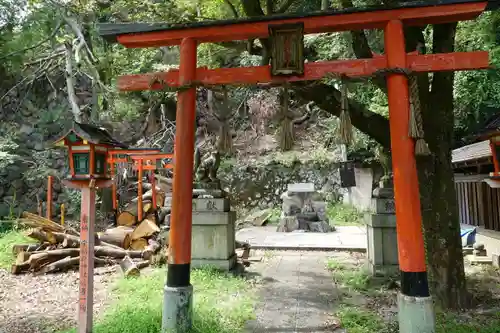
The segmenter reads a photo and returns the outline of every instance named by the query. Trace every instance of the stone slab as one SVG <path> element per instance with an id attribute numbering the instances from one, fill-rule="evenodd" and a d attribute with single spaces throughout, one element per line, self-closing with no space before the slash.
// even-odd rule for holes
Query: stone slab
<path id="1" fill-rule="evenodd" d="M 193 226 L 196 225 L 226 225 L 234 223 L 236 219 L 236 211 L 222 212 L 214 212 L 206 211 L 204 212 L 192 212 L 192 222 Z"/>
<path id="2" fill-rule="evenodd" d="M 237 257 L 235 253 L 234 255 L 227 259 L 192 259 L 191 262 L 191 267 L 197 269 L 195 268 L 200 268 L 208 266 L 210 266 L 223 271 L 228 271 L 232 269 L 236 264 L 237 260 Z"/>
<path id="3" fill-rule="evenodd" d="M 193 225 L 192 236 L 192 259 L 224 260 L 230 257 L 235 251 L 235 229 L 234 224 L 229 224 L 227 225 Z"/>
<path id="4" fill-rule="evenodd" d="M 364 218 L 367 226 L 375 228 L 395 228 L 396 226 L 396 215 L 384 214 L 365 214 Z"/>
<path id="5" fill-rule="evenodd" d="M 394 192 L 392 188 L 383 188 L 377 187 L 379 188 L 374 189 L 372 193 L 373 197 L 380 198 L 394 198 Z"/>
<path id="6" fill-rule="evenodd" d="M 276 232 L 276 226 L 267 226 L 263 227 L 250 227 L 241 229 L 236 234 L 236 240 L 240 242 L 247 242 L 251 245 L 252 249 L 275 250 L 294 250 L 317 251 L 345 251 L 366 252 L 367 243 L 365 228 L 354 226 L 338 226 L 334 232 L 326 233 L 297 232 L 285 233 Z"/>
<path id="7" fill-rule="evenodd" d="M 500 254 L 493 253 L 492 256 L 492 263 L 494 267 L 499 268 L 500 268 Z"/>
<path id="8" fill-rule="evenodd" d="M 372 213 L 377 214 L 395 214 L 395 201 L 394 199 L 382 198 L 372 198 L 371 205 L 371 209 Z"/>
<path id="9" fill-rule="evenodd" d="M 467 255 L 465 258 L 469 263 L 473 265 L 476 264 L 487 264 L 491 265 L 492 263 L 492 259 L 491 257 L 479 256 L 471 255 Z"/>
<path id="10" fill-rule="evenodd" d="M 287 189 L 288 193 L 310 193 L 315 192 L 315 187 L 313 183 L 294 183 L 292 184 L 288 184 L 288 185 Z"/>
<path id="11" fill-rule="evenodd" d="M 192 208 L 193 212 L 230 212 L 230 200 L 227 198 L 194 198 L 192 201 Z"/>
<path id="12" fill-rule="evenodd" d="M 378 265 L 373 263 L 369 261 L 367 261 L 366 266 L 367 270 L 369 271 L 371 275 L 376 276 L 388 276 L 393 275 L 399 273 L 400 270 L 399 265 Z"/>

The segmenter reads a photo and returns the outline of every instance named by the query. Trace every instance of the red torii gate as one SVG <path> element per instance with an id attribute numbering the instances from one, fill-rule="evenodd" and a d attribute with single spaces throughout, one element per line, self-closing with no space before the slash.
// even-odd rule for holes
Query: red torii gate
<path id="1" fill-rule="evenodd" d="M 474 52 L 420 55 L 406 53 L 403 27 L 445 23 L 474 19 L 487 9 L 488 1 L 472 0 L 442 0 L 436 3 L 412 2 L 393 8 L 350 9 L 315 13 L 307 15 L 288 15 L 176 25 L 160 24 L 100 24 L 100 35 L 109 41 L 119 43 L 129 48 L 138 48 L 180 45 L 180 70 L 149 74 L 128 75 L 118 78 L 118 88 L 123 91 L 135 91 L 153 89 L 160 89 L 164 86 L 183 87 L 178 92 L 176 140 L 170 240 L 170 251 L 163 318 L 163 330 L 182 330 L 191 324 L 191 306 L 192 288 L 190 284 L 192 175 L 193 163 L 196 85 L 273 84 L 320 79 L 331 73 L 353 77 L 371 75 L 382 69 L 405 69 L 415 72 L 427 72 L 483 69 L 489 66 L 487 52 Z M 409 122 L 409 103 L 408 80 L 404 73 L 391 72 L 387 76 L 392 159 L 393 163 L 399 258 L 401 274 L 401 293 L 399 298 L 400 314 L 400 329 L 401 333 L 434 332 L 434 321 L 426 271 L 417 173 L 414 152 L 415 141 L 408 136 Z M 303 34 L 368 29 L 383 29 L 385 33 L 385 55 L 367 59 L 304 63 L 301 75 L 272 76 L 271 66 L 209 69 L 197 67 L 197 44 L 209 42 L 214 43 L 270 37 L 270 26 L 287 25 L 301 23 Z"/>

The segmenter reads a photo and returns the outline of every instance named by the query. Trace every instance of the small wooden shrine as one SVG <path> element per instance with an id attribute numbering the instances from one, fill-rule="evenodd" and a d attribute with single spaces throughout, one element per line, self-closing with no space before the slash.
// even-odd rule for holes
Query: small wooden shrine
<path id="1" fill-rule="evenodd" d="M 127 146 L 113 138 L 105 128 L 89 124 L 77 123 L 75 122 L 72 128 L 63 136 L 54 142 L 55 146 L 68 148 L 69 168 L 70 173 L 66 179 L 73 180 L 98 179 L 110 179 L 110 175 L 107 167 L 108 155 L 108 151 L 112 149 L 121 148 L 126 149 Z"/>

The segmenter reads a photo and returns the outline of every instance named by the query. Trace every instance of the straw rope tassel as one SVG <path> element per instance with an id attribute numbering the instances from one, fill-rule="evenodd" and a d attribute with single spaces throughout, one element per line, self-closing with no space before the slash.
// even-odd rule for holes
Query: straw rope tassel
<path id="1" fill-rule="evenodd" d="M 424 156 L 425 155 L 430 155 L 431 153 L 429 148 L 424 138 L 423 122 L 422 117 L 417 77 L 414 75 L 410 75 L 409 78 L 410 108 L 409 131 L 409 136 L 415 140 L 415 154 Z"/>
<path id="2" fill-rule="evenodd" d="M 349 113 L 348 92 L 346 83 L 343 80 L 341 83 L 341 103 L 340 124 L 340 129 L 339 127 L 340 135 L 341 144 L 342 143 L 346 145 L 351 145 L 353 137 L 353 133 L 350 115 Z"/>
<path id="3" fill-rule="evenodd" d="M 293 120 L 292 116 L 289 111 L 289 94 L 288 87 L 286 84 L 283 88 L 281 116 L 280 141 L 280 146 L 283 151 L 287 151 L 292 149 L 294 143 Z"/>

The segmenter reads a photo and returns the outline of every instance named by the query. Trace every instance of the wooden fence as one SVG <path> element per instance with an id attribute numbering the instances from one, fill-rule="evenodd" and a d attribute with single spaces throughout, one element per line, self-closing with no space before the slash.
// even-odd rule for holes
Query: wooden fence
<path id="1" fill-rule="evenodd" d="M 500 231 L 500 188 L 492 188 L 482 180 L 488 177 L 485 175 L 463 175 L 455 174 L 455 186 L 459 210 L 460 223 L 474 226 L 478 226 L 489 230 Z"/>

